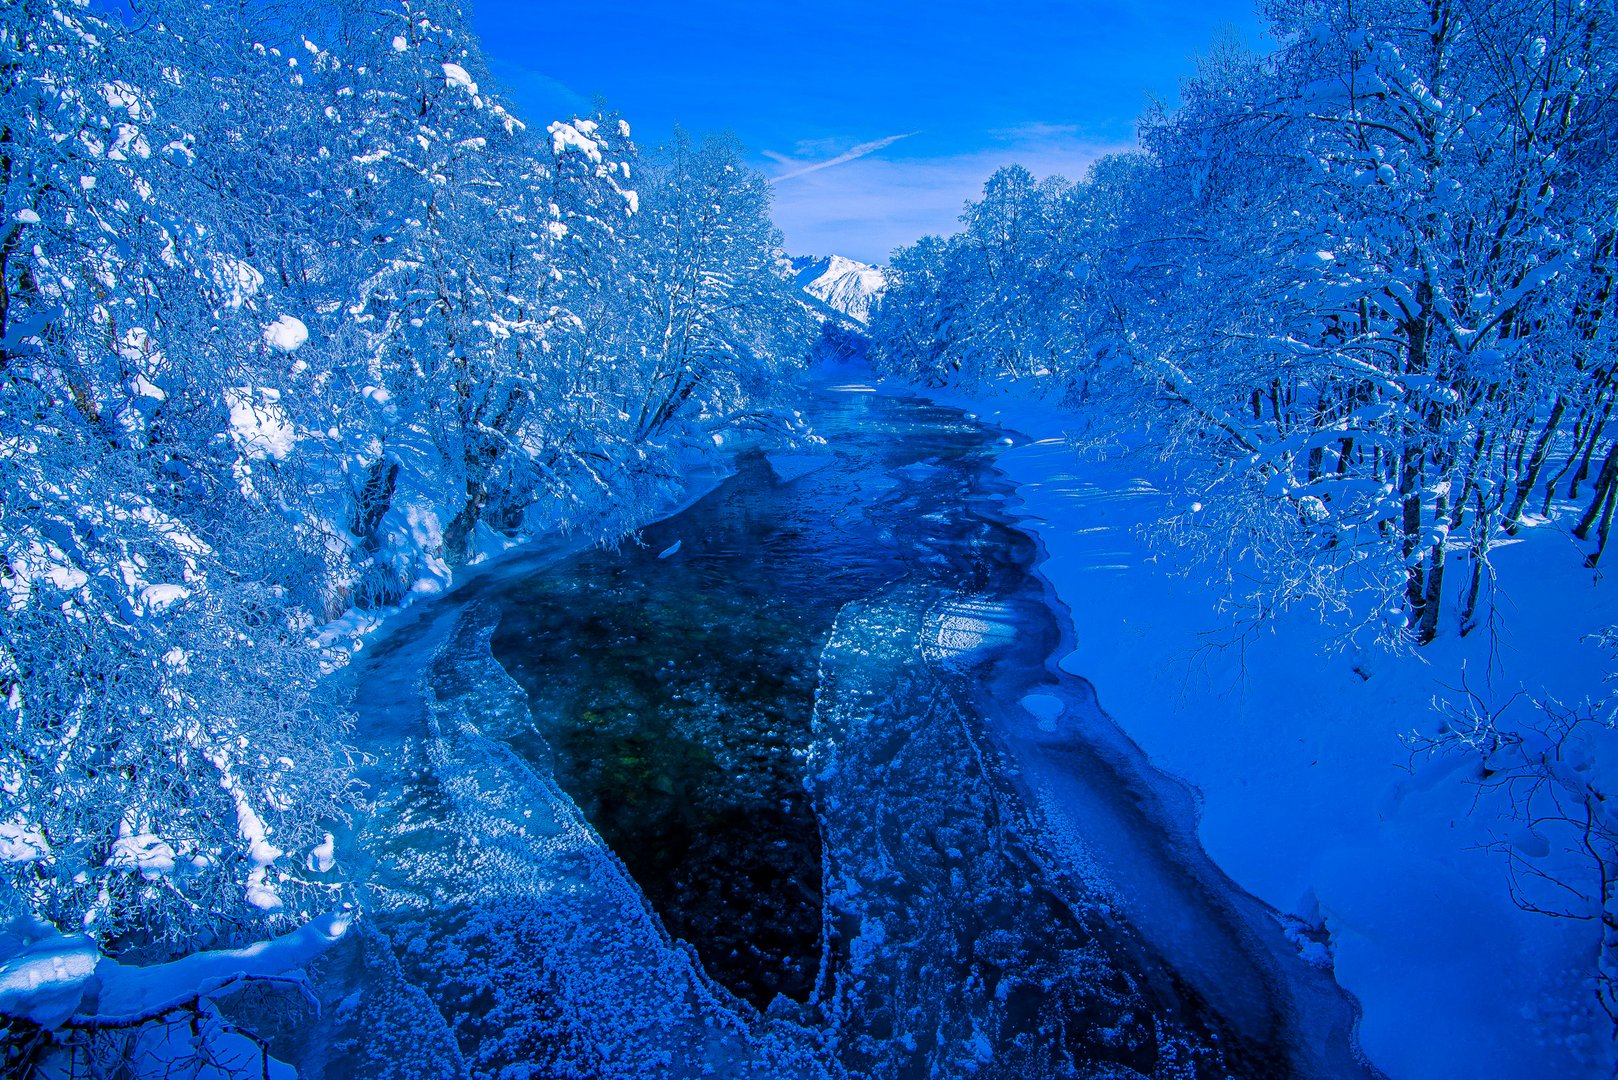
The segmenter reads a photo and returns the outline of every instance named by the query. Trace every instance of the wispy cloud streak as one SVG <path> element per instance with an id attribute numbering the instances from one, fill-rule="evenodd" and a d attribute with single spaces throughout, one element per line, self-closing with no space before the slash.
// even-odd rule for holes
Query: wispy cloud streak
<path id="1" fill-rule="evenodd" d="M 779 183 L 853 161 L 883 149 L 903 139 L 913 136 L 919 132 L 909 132 L 886 137 L 857 145 L 845 152 L 829 159 L 800 166 L 772 178 L 772 182 Z M 771 153 L 770 157 L 783 163 L 789 161 L 780 155 Z"/>
<path id="2" fill-rule="evenodd" d="M 1092 140 L 1058 125 L 1031 124 L 982 134 L 978 146 L 964 153 L 871 157 L 776 188 L 772 216 L 785 235 L 787 250 L 795 254 L 840 254 L 876 264 L 885 263 L 894 247 L 913 243 L 924 234 L 942 235 L 957 231 L 964 202 L 981 197 L 983 183 L 996 168 L 1016 161 L 1038 176 L 1060 174 L 1078 181 L 1094 161 L 1105 154 L 1136 149 L 1135 144 Z M 802 158 L 792 159 L 766 152 L 761 157 L 793 170 L 803 167 Z"/>

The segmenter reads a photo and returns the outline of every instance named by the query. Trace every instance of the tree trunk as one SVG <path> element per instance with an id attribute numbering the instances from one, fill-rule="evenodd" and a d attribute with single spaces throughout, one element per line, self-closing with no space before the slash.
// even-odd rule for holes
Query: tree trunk
<path id="1" fill-rule="evenodd" d="M 1424 567 L 1420 551 L 1422 516 L 1420 485 L 1420 452 L 1413 446 L 1407 445 L 1401 475 L 1400 489 L 1403 496 L 1402 528 L 1403 532 L 1402 550 L 1407 568 L 1406 599 L 1413 622 L 1419 622 L 1422 616 L 1426 593 Z"/>
<path id="2" fill-rule="evenodd" d="M 1569 484 L 1568 499 L 1577 499 L 1579 484 L 1589 476 L 1594 449 L 1604 429 L 1614 404 L 1609 399 L 1600 418 L 1592 423 L 1592 427 L 1587 433 L 1582 459 Z"/>
<path id="3" fill-rule="evenodd" d="M 1615 476 L 1618 472 L 1618 440 L 1615 440 L 1604 461 L 1597 480 L 1595 494 L 1589 507 L 1573 531 L 1574 535 L 1581 540 L 1587 539 L 1589 531 L 1600 515 L 1602 506 L 1611 492 Z"/>
<path id="4" fill-rule="evenodd" d="M 1504 530 L 1509 535 L 1515 535 L 1520 525 L 1520 517 L 1530 495 L 1537 482 L 1549 452 L 1551 441 L 1566 410 L 1565 399 L 1559 394 L 1552 410 L 1535 444 L 1526 467 L 1517 484 L 1512 500 L 1504 516 Z"/>
<path id="5" fill-rule="evenodd" d="M 1418 644 L 1427 644 L 1437 636 L 1439 616 L 1442 609 L 1442 593 L 1446 558 L 1448 503 L 1448 494 L 1440 494 L 1437 498 L 1434 511 L 1435 540 L 1430 547 L 1427 559 L 1428 565 L 1418 631 Z"/>
<path id="6" fill-rule="evenodd" d="M 1596 550 L 1586 558 L 1586 567 L 1595 568 L 1598 564 L 1607 542 L 1614 513 L 1615 503 L 1618 503 L 1618 484 L 1608 484 L 1598 528 L 1598 541 Z"/>
<path id="7" fill-rule="evenodd" d="M 1460 633 L 1463 638 L 1478 626 L 1477 612 L 1484 574 L 1488 564 L 1488 554 L 1492 546 L 1491 524 L 1481 487 L 1476 491 L 1477 533 L 1470 550 L 1470 580 L 1460 616 Z"/>

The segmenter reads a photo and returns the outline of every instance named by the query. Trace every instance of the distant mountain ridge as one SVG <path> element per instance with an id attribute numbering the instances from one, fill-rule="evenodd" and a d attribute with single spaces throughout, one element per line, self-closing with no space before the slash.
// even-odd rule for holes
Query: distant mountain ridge
<path id="1" fill-rule="evenodd" d="M 868 326 L 870 318 L 885 289 L 885 278 L 880 268 L 841 256 L 833 255 L 828 257 L 808 256 L 792 258 L 791 265 L 797 283 L 812 310 L 825 314 L 837 321 L 849 320 L 861 331 Z"/>

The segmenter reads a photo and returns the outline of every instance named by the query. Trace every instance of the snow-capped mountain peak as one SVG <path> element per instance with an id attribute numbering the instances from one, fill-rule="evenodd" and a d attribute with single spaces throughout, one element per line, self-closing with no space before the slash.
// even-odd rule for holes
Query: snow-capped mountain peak
<path id="1" fill-rule="evenodd" d="M 801 257 L 791 260 L 798 286 L 814 301 L 864 327 L 869 323 L 869 319 L 885 288 L 885 279 L 880 268 L 838 255 L 826 257 Z"/>

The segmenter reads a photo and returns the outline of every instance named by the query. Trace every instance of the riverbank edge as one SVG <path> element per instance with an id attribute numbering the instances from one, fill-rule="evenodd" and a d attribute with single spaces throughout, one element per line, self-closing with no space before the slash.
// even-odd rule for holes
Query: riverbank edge
<path id="1" fill-rule="evenodd" d="M 1073 412 L 1034 397 L 977 394 L 917 385 L 847 368 L 839 376 L 966 411 L 1028 439 L 996 459 L 1023 502 L 1013 513 L 1044 548 L 1037 571 L 1074 619 L 1074 646 L 1059 665 L 1093 683 L 1103 708 L 1159 769 L 1185 782 L 1199 800 L 1198 836 L 1211 859 L 1240 886 L 1275 909 L 1321 928 L 1323 956 L 1363 1009 L 1357 1039 L 1372 1063 L 1396 1080 L 1453 1075 L 1504 1079 L 1529 1075 L 1610 1075 L 1617 1064 L 1607 1021 L 1590 986 L 1600 939 L 1599 925 L 1534 915 L 1511 904 L 1504 859 L 1491 849 L 1502 823 L 1472 805 L 1479 791 L 1447 765 L 1420 767 L 1399 736 L 1436 726 L 1432 700 L 1458 684 L 1467 664 L 1501 666 L 1496 687 L 1513 683 L 1566 702 L 1601 693 L 1605 657 L 1583 636 L 1618 619 L 1618 595 L 1578 572 L 1567 538 L 1553 528 L 1535 529 L 1497 559 L 1514 605 L 1512 639 L 1493 655 L 1481 638 L 1444 637 L 1415 655 L 1331 652 L 1329 631 L 1303 611 L 1281 616 L 1266 634 L 1232 649 L 1210 644 L 1232 622 L 1195 571 L 1141 540 L 1140 532 L 1166 500 L 1145 460 L 1081 461 L 1064 436 L 1078 422 Z"/>

